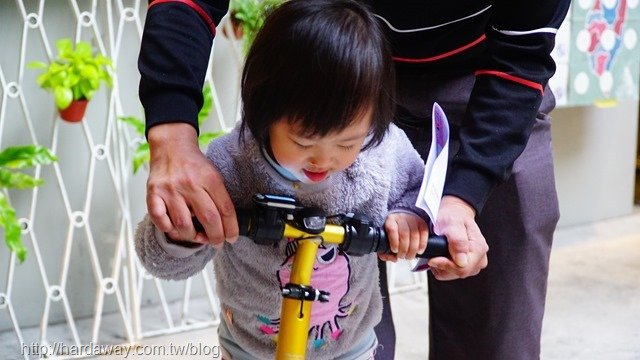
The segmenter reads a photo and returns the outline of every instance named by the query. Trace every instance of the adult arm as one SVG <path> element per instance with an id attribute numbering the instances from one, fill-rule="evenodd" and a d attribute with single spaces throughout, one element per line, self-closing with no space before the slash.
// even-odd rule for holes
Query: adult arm
<path id="1" fill-rule="evenodd" d="M 487 245 L 475 221 L 475 217 L 482 209 L 487 199 L 495 187 L 510 176 L 513 164 L 524 149 L 531 133 L 546 84 L 555 71 L 555 64 L 550 54 L 554 45 L 556 32 L 566 15 L 570 0 L 543 0 L 538 2 L 497 1 L 494 5 L 492 18 L 486 33 L 488 43 L 485 54 L 476 72 L 476 79 L 463 125 L 460 132 L 460 149 L 453 159 L 448 174 L 438 218 L 435 227 L 435 231 L 448 237 L 451 253 L 465 253 L 469 256 L 454 257 L 455 263 L 443 258 L 431 259 L 430 264 L 436 277 L 441 280 L 447 280 L 474 275 L 477 265 L 486 265 L 486 258 L 477 258 L 472 255 Z"/>
<path id="2" fill-rule="evenodd" d="M 555 44 L 555 33 L 565 17 L 570 0 L 542 0 L 537 2 L 505 1 L 494 2 L 492 17 L 486 31 L 487 41 L 485 53 L 477 67 L 475 84 L 471 94 L 464 122 L 460 132 L 460 148 L 450 166 L 444 191 L 445 195 L 453 195 L 462 199 L 474 208 L 476 213 L 480 213 L 493 188 L 510 176 L 513 164 L 525 147 L 534 124 L 546 84 L 555 71 L 555 64 L 550 54 Z"/>
<path id="3" fill-rule="evenodd" d="M 138 65 L 141 74 L 140 98 L 145 110 L 147 137 L 151 152 L 150 171 L 147 186 L 147 205 L 151 220 L 162 231 L 177 239 L 194 239 L 198 242 L 208 242 L 219 247 L 224 240 L 233 241 L 239 236 L 234 208 L 219 173 L 206 159 L 197 146 L 197 115 L 202 105 L 202 89 L 216 26 L 227 11 L 229 1 L 173 0 L 156 0 L 150 2 L 145 24 Z M 190 219 L 195 215 L 203 225 L 205 233 L 197 233 Z"/>

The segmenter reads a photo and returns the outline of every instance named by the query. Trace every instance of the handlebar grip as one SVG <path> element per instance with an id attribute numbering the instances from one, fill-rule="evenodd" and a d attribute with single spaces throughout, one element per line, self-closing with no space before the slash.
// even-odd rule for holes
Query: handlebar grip
<path id="1" fill-rule="evenodd" d="M 241 209 L 236 209 L 237 220 L 239 228 L 239 235 L 242 236 L 246 236 L 248 235 L 250 231 L 251 221 L 251 213 L 249 210 Z"/>
<path id="2" fill-rule="evenodd" d="M 246 236 L 249 234 L 251 222 L 251 218 L 252 214 L 249 210 L 241 209 L 236 209 L 236 213 L 239 230 L 239 236 Z M 204 233 L 205 231 L 203 226 L 197 218 L 193 215 L 192 219 L 194 227 L 196 232 L 200 232 Z"/>
<path id="3" fill-rule="evenodd" d="M 445 236 L 437 235 L 434 234 L 429 236 L 425 252 L 421 254 L 417 254 L 416 257 L 421 258 L 430 258 L 443 256 L 444 257 L 450 257 L 448 249 L 448 242 Z M 376 252 L 391 253 L 388 240 L 386 236 L 384 229 L 380 228 L 379 233 L 379 238 Z"/>
<path id="4" fill-rule="evenodd" d="M 258 244 L 265 245 L 272 245 L 281 240 L 284 232 L 285 222 L 280 211 L 261 210 L 257 209 L 250 210 L 244 209 L 236 209 L 236 215 L 239 228 L 239 235 L 248 237 Z M 205 232 L 204 227 L 195 216 L 191 218 L 197 232 Z"/>
<path id="5" fill-rule="evenodd" d="M 448 249 L 448 242 L 445 236 L 437 235 L 431 235 L 428 239 L 427 247 L 424 253 L 416 256 L 422 258 L 445 257 L 450 257 Z"/>
<path id="6" fill-rule="evenodd" d="M 373 253 L 391 253 L 387 236 L 384 228 L 362 224 L 347 223 L 345 227 L 345 239 L 340 248 L 348 254 L 358 256 Z M 442 256 L 446 257 L 450 257 L 448 250 L 448 243 L 446 237 L 437 235 L 431 235 L 428 239 L 427 248 L 423 254 L 415 255 L 420 258 L 429 258 Z"/>

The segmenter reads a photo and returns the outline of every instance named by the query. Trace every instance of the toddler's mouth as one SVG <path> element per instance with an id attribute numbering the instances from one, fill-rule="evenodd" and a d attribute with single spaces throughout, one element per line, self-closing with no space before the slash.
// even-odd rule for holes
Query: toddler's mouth
<path id="1" fill-rule="evenodd" d="M 327 177 L 328 171 L 317 172 L 313 172 L 305 169 L 303 169 L 305 176 L 314 182 L 318 182 L 323 180 Z"/>

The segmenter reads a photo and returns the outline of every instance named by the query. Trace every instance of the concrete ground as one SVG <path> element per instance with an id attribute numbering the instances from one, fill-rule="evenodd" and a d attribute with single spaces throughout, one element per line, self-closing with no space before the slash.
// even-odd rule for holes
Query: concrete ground
<path id="1" fill-rule="evenodd" d="M 631 216 L 580 226 L 568 227 L 557 230 L 551 260 L 546 309 L 543 326 L 541 358 L 549 360 L 567 360 L 571 359 L 588 360 L 625 360 L 640 359 L 640 209 Z M 398 295 L 392 300 L 395 319 L 404 326 L 397 326 L 398 344 L 398 360 L 426 359 L 427 344 L 421 344 L 413 339 L 427 339 L 426 320 L 428 310 L 423 301 L 426 291 Z"/>
<path id="2" fill-rule="evenodd" d="M 542 343 L 541 359 L 620 360 L 640 359 L 640 208 L 633 215 L 586 225 L 562 228 L 557 231 L 552 256 Z M 396 359 L 402 360 L 426 359 L 428 309 L 426 305 L 426 289 L 392 295 L 392 305 L 397 327 L 398 342 Z M 216 328 L 209 328 L 175 335 L 146 339 L 141 343 L 147 345 L 190 344 L 217 345 Z M 101 356 L 96 359 L 107 360 L 123 359 L 123 356 Z M 190 355 L 188 359 L 212 359 L 213 355 L 199 357 Z M 149 356 L 136 356 L 147 359 L 154 358 Z M 186 358 L 177 355 L 174 359 Z M 172 358 L 164 355 L 162 359 Z M 129 359 L 137 357 L 130 355 Z"/>

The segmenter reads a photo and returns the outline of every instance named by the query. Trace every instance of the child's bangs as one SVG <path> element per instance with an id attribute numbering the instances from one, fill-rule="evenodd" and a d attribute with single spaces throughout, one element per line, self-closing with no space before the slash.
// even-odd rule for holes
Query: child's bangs
<path id="1" fill-rule="evenodd" d="M 375 103 L 375 94 L 370 89 L 381 85 L 371 79 L 341 80 L 341 77 L 324 77 L 304 83 L 312 86 L 292 87 L 286 92 L 287 102 L 282 110 L 285 117 L 294 122 L 298 122 L 304 126 L 306 136 L 323 136 L 332 132 L 341 131 L 363 116 Z M 310 84 L 317 84 L 316 87 Z"/>
<path id="2" fill-rule="evenodd" d="M 301 65 L 294 70 L 287 71 L 286 80 L 280 82 L 282 89 L 281 98 L 286 102 L 282 104 L 283 114 L 295 121 L 301 121 L 309 131 L 309 135 L 323 135 L 344 129 L 366 112 L 379 101 L 383 80 L 385 76 L 384 63 L 379 46 L 373 42 L 361 21 L 356 21 L 346 16 L 332 24 L 306 24 L 309 28 L 309 33 L 305 34 L 304 29 L 296 28 L 297 36 L 308 36 L 307 41 L 293 41 L 302 45 L 290 50 L 296 53 Z"/>
<path id="3" fill-rule="evenodd" d="M 294 6 L 277 8 L 266 21 L 249 52 L 243 73 L 243 127 L 249 128 L 258 141 L 265 143 L 269 126 L 283 118 L 301 124 L 307 136 L 323 136 L 346 128 L 368 111 L 372 114 L 372 144 L 378 143 L 383 136 L 392 118 L 394 86 L 393 66 L 383 34 L 376 19 L 358 6 L 332 6 L 325 2 L 301 1 Z"/>

